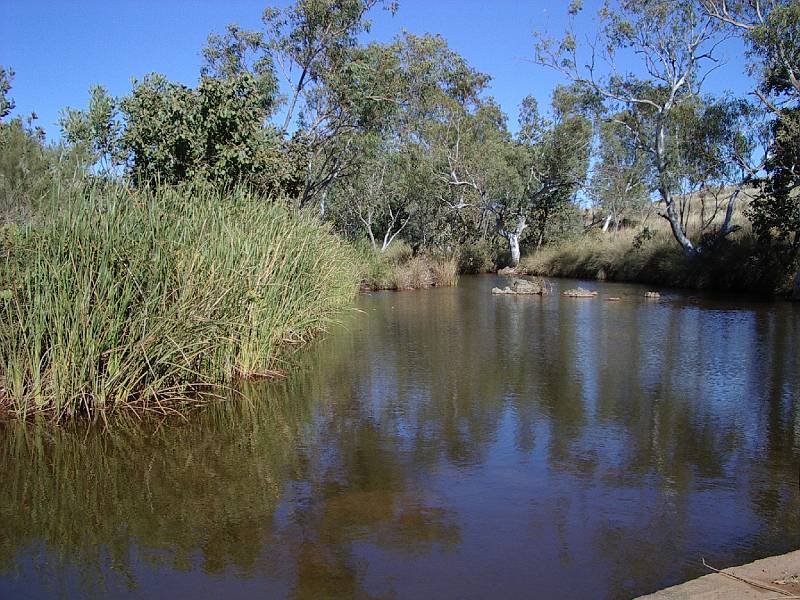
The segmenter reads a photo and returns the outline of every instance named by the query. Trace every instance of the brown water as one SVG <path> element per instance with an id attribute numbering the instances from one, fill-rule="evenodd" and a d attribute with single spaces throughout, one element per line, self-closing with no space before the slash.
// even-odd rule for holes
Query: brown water
<path id="1" fill-rule="evenodd" d="M 699 559 L 721 567 L 800 547 L 800 405 L 800 305 L 666 292 L 659 301 L 644 300 L 638 286 L 588 283 L 601 291 L 598 299 L 564 299 L 557 291 L 575 282 L 555 282 L 555 294 L 545 298 L 491 296 L 494 277 L 463 278 L 458 288 L 361 296 L 359 314 L 307 354 L 303 371 L 284 384 L 247 388 L 248 401 L 211 405 L 182 424 L 115 424 L 113 430 L 7 426 L 0 430 L 0 597 L 303 598 L 628 598 L 705 573 Z"/>

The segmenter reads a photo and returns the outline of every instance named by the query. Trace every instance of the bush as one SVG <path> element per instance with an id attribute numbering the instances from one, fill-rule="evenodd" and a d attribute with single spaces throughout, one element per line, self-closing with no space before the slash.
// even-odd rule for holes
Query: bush
<path id="1" fill-rule="evenodd" d="M 83 177 L 85 159 L 78 151 L 68 152 L 59 147 L 44 147 L 40 138 L 41 132 L 34 128 L 30 119 L 27 123 L 18 118 L 6 123 L 0 123 L 0 223 L 18 221 L 29 218 L 35 209 L 36 204 L 49 194 L 56 182 L 72 181 Z"/>
<path id="2" fill-rule="evenodd" d="M 491 247 L 487 242 L 477 242 L 462 246 L 458 255 L 458 272 L 464 274 L 477 274 L 490 272 L 494 271 L 496 267 Z"/>
<path id="3" fill-rule="evenodd" d="M 404 261 L 399 258 L 406 255 L 403 243 L 398 251 L 388 255 L 375 254 L 367 243 L 357 246 L 361 258 L 362 270 L 361 289 L 366 290 L 409 290 L 426 288 L 434 286 L 439 287 L 456 286 L 458 278 L 458 262 L 455 258 L 433 257 L 426 255 L 409 256 Z"/>

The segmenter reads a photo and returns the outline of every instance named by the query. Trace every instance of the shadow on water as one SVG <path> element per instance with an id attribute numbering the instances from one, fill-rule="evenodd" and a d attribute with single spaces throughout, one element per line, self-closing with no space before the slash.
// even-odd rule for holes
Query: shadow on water
<path id="1" fill-rule="evenodd" d="M 555 293 L 545 298 L 493 297 L 494 277 L 464 278 L 458 288 L 408 293 L 377 293 L 360 298 L 361 312 L 304 356 L 303 369 L 288 381 L 242 389 L 247 400 L 210 405 L 183 423 L 121 423 L 108 430 L 7 424 L 0 432 L 0 597 L 246 597 L 341 598 L 493 597 L 625 598 L 703 574 L 700 557 L 722 567 L 800 546 L 800 507 L 797 466 L 800 461 L 800 359 L 797 354 L 800 306 L 666 292 L 658 302 L 643 300 L 640 286 L 594 283 L 601 295 L 593 300 L 563 298 L 558 291 L 574 282 L 555 282 Z"/>

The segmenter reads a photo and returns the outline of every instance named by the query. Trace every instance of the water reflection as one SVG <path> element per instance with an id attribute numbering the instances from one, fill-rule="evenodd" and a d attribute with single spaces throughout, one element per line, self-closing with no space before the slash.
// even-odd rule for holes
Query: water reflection
<path id="1" fill-rule="evenodd" d="M 638 287 L 599 283 L 599 299 L 493 297 L 488 291 L 496 282 L 490 278 L 466 278 L 457 289 L 366 296 L 346 326 L 307 354 L 304 371 L 286 383 L 243 390 L 248 401 L 214 405 L 182 424 L 131 425 L 108 431 L 7 426 L 0 432 L 0 595 L 162 596 L 166 595 L 320 598 L 499 597 L 619 598 L 644 593 L 702 573 L 699 556 L 719 565 L 738 563 L 800 546 L 797 464 L 800 457 L 800 361 L 796 352 L 800 306 L 664 293 L 660 302 L 644 301 Z M 621 302 L 603 302 L 607 295 L 622 296 Z"/>

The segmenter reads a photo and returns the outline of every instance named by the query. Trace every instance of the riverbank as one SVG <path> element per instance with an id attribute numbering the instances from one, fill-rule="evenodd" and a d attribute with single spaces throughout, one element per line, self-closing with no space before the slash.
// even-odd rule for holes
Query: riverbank
<path id="1" fill-rule="evenodd" d="M 201 184 L 134 191 L 120 184 L 56 185 L 24 221 L 3 225 L 0 245 L 0 410 L 19 418 L 41 413 L 56 421 L 122 407 L 161 412 L 191 401 L 205 386 L 225 384 L 236 379 L 269 376 L 287 369 L 293 350 L 326 329 L 353 301 L 361 269 L 355 252 L 313 216 L 288 210 L 284 204 L 237 190 L 223 192 Z"/>
<path id="2" fill-rule="evenodd" d="M 770 557 L 747 564 L 722 570 L 679 585 L 668 588 L 646 596 L 641 596 L 638 600 L 745 600 L 791 598 L 800 598 L 800 550 L 783 555 Z"/>
<path id="3" fill-rule="evenodd" d="M 433 287 L 451 287 L 457 284 L 459 273 L 458 260 L 454 257 L 435 256 L 424 254 L 413 255 L 410 246 L 402 242 L 396 242 L 384 253 L 378 253 L 370 249 L 362 249 L 361 254 L 361 262 L 364 266 L 360 287 L 362 291 L 392 290 L 397 291 L 423 289 Z"/>
<path id="4" fill-rule="evenodd" d="M 620 231 L 616 236 L 586 238 L 550 248 L 545 248 L 523 258 L 518 269 L 522 274 L 649 284 L 683 288 L 756 293 L 765 295 L 790 297 L 793 291 L 794 275 L 777 261 L 775 253 L 765 254 L 759 251 L 757 242 L 750 233 L 742 233 L 720 243 L 719 247 L 693 261 L 685 256 L 668 232 L 659 230 L 646 240 L 631 230 Z"/>

